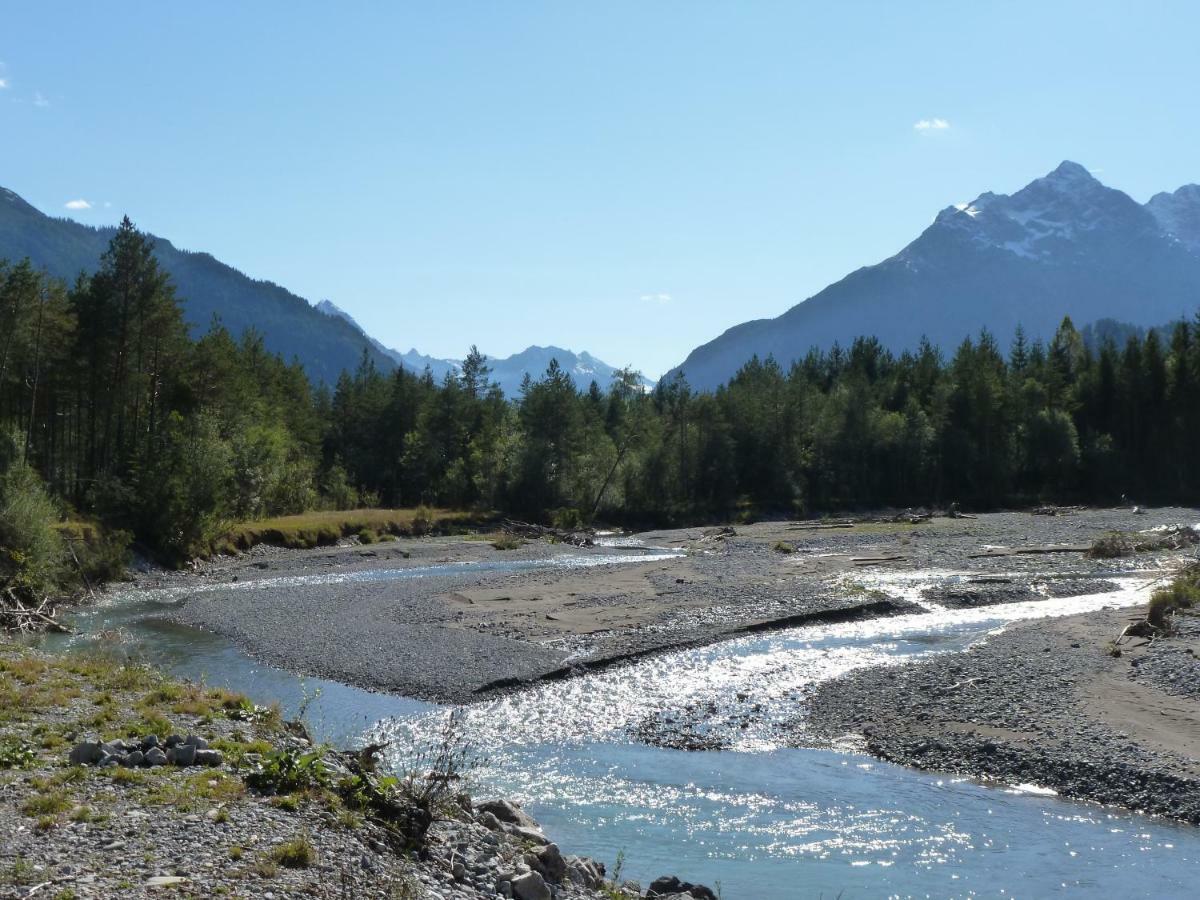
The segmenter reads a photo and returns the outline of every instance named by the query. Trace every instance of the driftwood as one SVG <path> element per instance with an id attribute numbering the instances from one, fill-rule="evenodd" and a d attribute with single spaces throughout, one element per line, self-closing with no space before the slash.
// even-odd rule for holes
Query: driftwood
<path id="1" fill-rule="evenodd" d="M 580 547 L 588 547 L 594 545 L 593 533 L 588 530 L 577 530 L 569 531 L 516 520 L 507 519 L 502 523 L 502 527 L 505 532 L 521 537 L 534 539 L 543 538 L 549 538 Z"/>
<path id="2" fill-rule="evenodd" d="M 1014 556 L 1015 555 L 1034 555 L 1068 553 L 1087 553 L 1092 548 L 1085 546 L 1064 546 L 1040 546 L 1034 547 L 1000 548 L 982 553 L 969 555 L 968 558 L 973 559 Z"/>
<path id="3" fill-rule="evenodd" d="M 55 619 L 55 611 L 49 597 L 43 598 L 35 607 L 26 602 L 10 587 L 5 587 L 0 593 L 0 630 L 7 630 L 22 633 L 29 633 L 48 630 L 66 633 L 70 632 L 69 628 Z"/>
<path id="4" fill-rule="evenodd" d="M 1077 505 L 1066 506 L 1044 505 L 1029 510 L 1032 515 L 1055 516 L 1078 512 L 1086 510 L 1087 506 Z"/>
<path id="5" fill-rule="evenodd" d="M 844 522 L 842 523 L 806 524 L 801 523 L 788 526 L 787 530 L 810 531 L 815 531 L 837 529 L 848 529 L 856 527 L 854 522 Z"/>

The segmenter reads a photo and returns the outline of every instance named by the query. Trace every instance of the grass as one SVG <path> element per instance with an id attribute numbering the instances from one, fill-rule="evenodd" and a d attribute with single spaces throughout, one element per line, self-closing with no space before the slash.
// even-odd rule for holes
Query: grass
<path id="1" fill-rule="evenodd" d="M 517 549 L 523 546 L 526 542 L 521 538 L 514 536 L 505 534 L 501 534 L 491 541 L 491 544 L 494 549 L 501 551 L 507 551 Z"/>
<path id="2" fill-rule="evenodd" d="M 1110 531 L 1094 541 L 1087 554 L 1091 558 L 1109 559 L 1130 556 L 1136 553 L 1184 549 L 1200 542 L 1200 534 L 1194 528 L 1184 527 L 1137 532 Z"/>
<path id="3" fill-rule="evenodd" d="M 431 533 L 455 532 L 476 525 L 493 517 L 489 514 L 419 507 L 414 509 L 363 509 L 340 511 L 317 511 L 236 524 L 214 541 L 210 551 L 214 553 L 237 553 L 261 544 L 300 549 L 331 545 L 354 534 L 365 544 L 391 537 L 411 537 Z"/>
<path id="4" fill-rule="evenodd" d="M 772 546 L 772 550 L 777 553 L 784 554 L 791 554 L 797 551 L 796 550 L 795 546 L 785 541 L 778 541 Z"/>
<path id="5" fill-rule="evenodd" d="M 308 868 L 316 862 L 316 851 L 306 836 L 299 836 L 272 849 L 269 854 L 269 860 L 275 864 L 294 869 Z"/>
<path id="6" fill-rule="evenodd" d="M 1152 595 L 1148 606 L 1147 621 L 1156 628 L 1166 628 L 1168 615 L 1200 605 L 1200 564 L 1194 564 L 1186 569 L 1167 586 L 1155 591 Z"/>

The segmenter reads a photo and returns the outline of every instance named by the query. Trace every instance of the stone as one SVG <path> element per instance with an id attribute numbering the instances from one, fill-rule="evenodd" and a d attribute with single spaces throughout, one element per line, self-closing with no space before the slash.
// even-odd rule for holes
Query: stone
<path id="1" fill-rule="evenodd" d="M 143 752 L 159 746 L 159 740 L 157 735 L 151 734 L 144 737 L 141 742 L 141 748 Z"/>
<path id="2" fill-rule="evenodd" d="M 150 767 L 156 767 L 165 765 L 169 762 L 166 755 L 159 747 L 154 747 L 145 753 L 145 764 Z"/>
<path id="3" fill-rule="evenodd" d="M 493 813 L 484 811 L 478 817 L 478 822 L 485 827 L 492 831 L 498 831 L 502 830 L 502 823 Z"/>
<path id="4" fill-rule="evenodd" d="M 518 838 L 535 844 L 544 845 L 550 843 L 549 839 L 539 830 L 517 825 L 509 825 L 506 830 L 513 836 Z"/>
<path id="5" fill-rule="evenodd" d="M 460 861 L 455 861 L 451 869 L 452 877 L 457 881 L 464 881 L 467 876 L 467 870 L 464 864 Z"/>
<path id="6" fill-rule="evenodd" d="M 90 765 L 95 763 L 100 759 L 101 753 L 101 746 L 98 742 L 90 741 L 84 741 L 75 745 L 72 749 L 69 756 L 69 762 L 73 765 Z"/>
<path id="7" fill-rule="evenodd" d="M 183 743 L 192 746 L 198 750 L 208 749 L 208 742 L 203 738 L 193 734 L 189 734 Z"/>
<path id="8" fill-rule="evenodd" d="M 167 887 L 185 883 L 189 879 L 179 876 L 155 876 L 148 879 L 145 884 L 149 887 Z"/>
<path id="9" fill-rule="evenodd" d="M 194 760 L 195 764 L 200 766 L 217 767 L 223 765 L 223 756 L 219 751 L 206 749 L 196 749 L 194 756 Z"/>
<path id="10" fill-rule="evenodd" d="M 186 744 L 177 744 L 167 751 L 167 760 L 177 766 L 189 766 L 195 763 L 196 749 L 194 746 Z"/>
<path id="11" fill-rule="evenodd" d="M 172 748 L 184 742 L 184 738 L 177 734 L 172 734 L 165 739 L 164 746 L 168 749 Z"/>
<path id="12" fill-rule="evenodd" d="M 144 758 L 144 754 L 139 750 L 133 750 L 121 761 L 121 765 L 130 768 L 134 768 L 142 765 Z"/>
<path id="13" fill-rule="evenodd" d="M 502 822 L 531 829 L 540 830 L 538 823 L 515 803 L 505 799 L 497 799 L 483 802 L 477 805 L 476 809 L 481 812 L 489 812 Z"/>
<path id="14" fill-rule="evenodd" d="M 534 867 L 539 869 L 546 878 L 553 882 L 562 882 L 567 873 L 567 865 L 557 845 L 553 843 L 549 843 L 536 853 L 536 858 L 539 866 Z"/>
<path id="15" fill-rule="evenodd" d="M 499 880 L 496 885 L 496 893 L 505 898 L 511 898 L 513 895 L 512 883 L 508 880 Z"/>
<path id="16" fill-rule="evenodd" d="M 518 900 L 552 900 L 552 894 L 541 875 L 536 872 L 532 871 L 513 880 L 511 884 L 514 897 Z"/>

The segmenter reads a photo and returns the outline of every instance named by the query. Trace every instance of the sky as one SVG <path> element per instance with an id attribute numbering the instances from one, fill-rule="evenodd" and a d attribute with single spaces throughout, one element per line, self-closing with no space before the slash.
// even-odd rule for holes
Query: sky
<path id="1" fill-rule="evenodd" d="M 657 376 L 735 323 L 778 315 L 846 274 L 896 253 L 930 223 L 938 210 L 990 190 L 1009 193 L 1071 158 L 1138 200 L 1200 179 L 1199 4 L 1192 2 L 701 2 L 559 2 L 87 4 L 43 1 L 0 5 L 0 181 L 40 209 L 91 224 L 112 224 L 127 212 L 139 227 L 316 300 L 330 298 L 388 346 L 459 358 L 472 343 L 496 357 L 536 344 L 563 346 Z"/>

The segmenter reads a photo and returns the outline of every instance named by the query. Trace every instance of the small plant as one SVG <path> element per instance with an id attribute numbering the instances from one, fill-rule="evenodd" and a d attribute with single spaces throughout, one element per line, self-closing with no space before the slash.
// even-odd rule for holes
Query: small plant
<path id="1" fill-rule="evenodd" d="M 33 748 L 27 741 L 11 736 L 0 738 L 0 769 L 15 769 L 26 768 L 33 765 L 36 761 L 37 757 Z"/>
<path id="2" fill-rule="evenodd" d="M 507 551 L 517 549 L 524 545 L 524 541 L 518 537 L 506 534 L 500 536 L 491 542 L 493 548 L 500 551 Z"/>
<path id="3" fill-rule="evenodd" d="M 269 860 L 284 867 L 294 869 L 309 868 L 316 860 L 316 851 L 307 837 L 302 835 L 272 849 Z"/>
<path id="4" fill-rule="evenodd" d="M 228 854 L 231 860 L 235 861 L 240 861 L 244 855 L 244 849 L 238 845 L 234 845 L 229 848 Z"/>
<path id="5" fill-rule="evenodd" d="M 294 748 L 286 748 L 266 754 L 260 768 L 244 777 L 245 783 L 254 790 L 267 794 L 285 794 L 325 786 L 328 782 L 328 776 L 324 762 L 324 750 L 320 748 L 305 752 Z"/>
<path id="6" fill-rule="evenodd" d="M 1156 628 L 1166 629 L 1168 625 L 1167 616 L 1177 611 L 1188 609 L 1200 604 L 1200 563 L 1188 568 L 1173 580 L 1169 585 L 1154 592 L 1151 597 L 1147 613 L 1147 622 Z"/>
<path id="7" fill-rule="evenodd" d="M 774 552 L 782 554 L 791 554 L 797 551 L 796 550 L 795 546 L 784 541 L 777 541 L 772 548 Z"/>
<path id="8" fill-rule="evenodd" d="M 373 529 L 367 528 L 363 528 L 356 534 L 360 544 L 367 545 L 374 544 L 379 540 L 379 536 Z"/>

